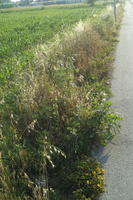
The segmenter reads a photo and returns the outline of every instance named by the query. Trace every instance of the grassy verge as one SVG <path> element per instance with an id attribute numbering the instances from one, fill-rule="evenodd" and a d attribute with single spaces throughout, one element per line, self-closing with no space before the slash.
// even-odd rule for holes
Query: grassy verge
<path id="1" fill-rule="evenodd" d="M 112 55 L 116 41 L 116 27 L 114 24 L 113 18 L 108 9 L 105 14 L 97 16 L 90 24 L 90 20 L 84 22 L 80 21 L 72 30 L 65 33 L 60 37 L 56 37 L 54 42 L 47 44 L 42 44 L 35 48 L 34 59 L 31 65 L 20 73 L 15 73 L 15 80 L 9 82 L 5 88 L 5 93 L 1 88 L 1 99 L 0 103 L 1 119 L 0 139 L 1 161 L 0 170 L 1 174 L 0 181 L 0 199 L 5 200 L 40 200 L 44 199 L 57 200 L 95 200 L 104 190 L 104 180 L 103 176 L 104 172 L 100 165 L 92 156 L 92 151 L 100 145 L 104 145 L 112 138 L 119 128 L 118 120 L 121 119 L 111 110 L 111 104 L 108 99 L 110 94 L 108 85 L 109 77 L 109 72 L 111 71 Z"/>

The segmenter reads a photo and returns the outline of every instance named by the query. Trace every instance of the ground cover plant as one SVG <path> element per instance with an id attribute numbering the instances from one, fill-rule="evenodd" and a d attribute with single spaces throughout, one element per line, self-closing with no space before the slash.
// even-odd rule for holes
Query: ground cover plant
<path id="1" fill-rule="evenodd" d="M 119 129 L 119 116 L 112 111 L 109 99 L 109 89 L 108 85 L 109 79 L 109 74 L 111 70 L 112 54 L 115 45 L 116 27 L 111 13 L 107 8 L 104 14 L 100 13 L 91 20 L 80 21 L 70 30 L 58 35 L 49 43 L 42 43 L 37 45 L 30 51 L 26 50 L 29 59 L 23 63 L 23 59 L 14 59 L 17 67 L 12 65 L 12 61 L 8 64 L 13 66 L 5 71 L 9 76 L 1 86 L 1 91 L 0 111 L 1 115 L 0 122 L 0 141 L 1 160 L 0 169 L 0 199 L 5 200 L 41 200 L 45 199 L 56 200 L 95 200 L 104 190 L 104 180 L 103 176 L 104 172 L 99 163 L 92 156 L 92 152 L 100 145 L 105 145 Z M 24 51 L 20 48 L 21 53 Z M 21 70 L 17 69 L 18 65 Z"/>

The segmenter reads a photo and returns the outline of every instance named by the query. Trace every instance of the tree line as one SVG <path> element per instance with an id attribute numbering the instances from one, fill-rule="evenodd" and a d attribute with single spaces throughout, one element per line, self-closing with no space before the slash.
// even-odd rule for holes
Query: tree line
<path id="1" fill-rule="evenodd" d="M 35 1 L 32 0 L 21 0 L 18 2 L 23 3 L 30 3 Z M 0 3 L 4 4 L 5 3 L 12 3 L 12 1 L 10 0 L 0 0 Z M 36 0 L 36 2 L 45 2 L 47 0 Z"/>
<path id="2" fill-rule="evenodd" d="M 10 7 L 8 8 L 15 6 L 13 5 L 25 6 L 29 5 L 33 2 L 41 2 L 39 3 L 43 2 L 41 3 L 48 1 L 46 0 L 35 0 L 37 1 L 31 0 L 21 0 L 17 2 L 13 2 L 10 0 L 0 0 L 0 8 L 6 8 Z"/>

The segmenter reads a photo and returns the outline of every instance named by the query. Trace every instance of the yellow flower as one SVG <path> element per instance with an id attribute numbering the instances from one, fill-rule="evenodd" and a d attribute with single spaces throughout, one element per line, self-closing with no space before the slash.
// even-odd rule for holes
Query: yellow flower
<path id="1" fill-rule="evenodd" d="M 87 179 L 86 184 L 90 184 L 90 181 L 88 180 Z"/>
<path id="2" fill-rule="evenodd" d="M 99 188 L 101 188 L 103 187 L 99 184 L 97 184 L 98 189 Z"/>
<path id="3" fill-rule="evenodd" d="M 87 176 L 90 174 L 86 173 L 83 175 Z"/>
<path id="4" fill-rule="evenodd" d="M 96 175 L 96 172 L 94 171 L 91 173 L 94 175 Z"/>
<path id="5" fill-rule="evenodd" d="M 101 173 L 103 173 L 104 175 L 105 170 L 103 169 L 101 169 Z"/>

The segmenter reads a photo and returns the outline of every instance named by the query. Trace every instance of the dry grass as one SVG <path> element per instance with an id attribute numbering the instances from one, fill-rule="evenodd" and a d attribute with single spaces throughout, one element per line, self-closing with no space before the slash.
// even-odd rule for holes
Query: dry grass
<path id="1" fill-rule="evenodd" d="M 107 44 L 93 28 L 89 21 L 84 22 L 80 21 L 80 22 L 76 24 L 72 31 L 66 32 L 62 38 L 56 37 L 55 42 L 51 43 L 48 45 L 43 44 L 38 46 L 36 50 L 36 57 L 34 69 L 32 69 L 24 73 L 21 79 L 23 83 L 21 84 L 22 88 L 22 94 L 25 103 L 27 101 L 29 105 L 35 107 L 42 102 L 49 96 L 51 100 L 54 95 L 52 94 L 60 93 L 59 88 L 55 85 L 54 78 L 53 74 L 55 74 L 62 69 L 68 68 L 72 69 L 77 70 L 79 75 L 74 76 L 73 71 L 69 73 L 72 83 L 77 88 L 76 82 L 84 82 L 84 76 L 88 73 L 94 72 L 91 66 L 91 62 L 102 50 Z M 18 82 L 20 83 L 20 79 Z"/>
<path id="2" fill-rule="evenodd" d="M 98 18 L 97 17 L 91 25 L 89 21 L 84 22 L 80 21 L 72 30 L 65 33 L 62 37 L 56 36 L 55 41 L 52 43 L 40 45 L 36 47 L 34 65 L 30 67 L 21 74 L 19 74 L 14 84 L 15 88 L 19 89 L 19 94 L 16 101 L 18 111 L 11 110 L 10 120 L 10 130 L 14 135 L 15 144 L 20 145 L 20 149 L 18 148 L 15 153 L 13 158 L 19 161 L 20 163 L 20 172 L 19 177 L 24 179 L 27 185 L 26 185 L 34 195 L 36 200 L 43 200 L 45 194 L 47 200 L 48 198 L 47 187 L 43 188 L 46 191 L 42 191 L 42 188 L 33 182 L 27 174 L 25 169 L 37 164 L 42 170 L 37 174 L 41 176 L 44 169 L 45 173 L 45 178 L 47 177 L 46 160 L 49 160 L 53 164 L 50 156 L 51 146 L 47 145 L 47 138 L 44 133 L 46 129 L 53 145 L 62 143 L 59 141 L 64 137 L 66 132 L 71 128 L 75 131 L 77 129 L 78 134 L 81 134 L 78 126 L 73 125 L 73 121 L 78 124 L 77 119 L 80 119 L 81 126 L 83 129 L 88 128 L 88 122 L 98 111 L 99 102 L 105 103 L 104 97 L 105 99 L 104 91 L 100 87 L 108 75 L 111 60 L 109 59 L 108 55 L 111 50 L 106 47 L 111 44 L 113 35 L 115 28 L 112 18 L 110 14 L 110 9 L 107 9 L 107 13 Z M 3 193 L 0 193 L 0 200 L 18 200 L 22 198 L 10 195 L 14 190 L 11 185 L 11 184 L 7 169 L 2 162 L 0 169 L 2 174 L 1 181 L 3 188 Z M 22 141 L 26 141 L 31 142 L 31 153 L 29 149 L 23 151 Z M 36 158 L 36 152 L 39 156 L 40 151 L 43 158 L 38 164 L 32 158 L 32 156 Z M 40 145 L 38 152 L 33 151 L 34 144 L 36 138 Z M 25 200 L 31 199 L 29 196 L 29 198 L 25 197 Z M 98 82 L 98 88 L 95 82 Z M 23 156 L 22 152 L 27 154 Z M 92 130 L 94 127 L 92 123 Z M 56 152 L 60 153 L 57 149 Z M 16 159 L 16 155 L 19 157 Z M 102 108 L 104 109 L 105 104 Z M 15 115 L 12 114 L 14 111 Z M 107 24 L 107 19 L 109 20 Z M 35 168 L 36 171 L 37 166 Z"/>

